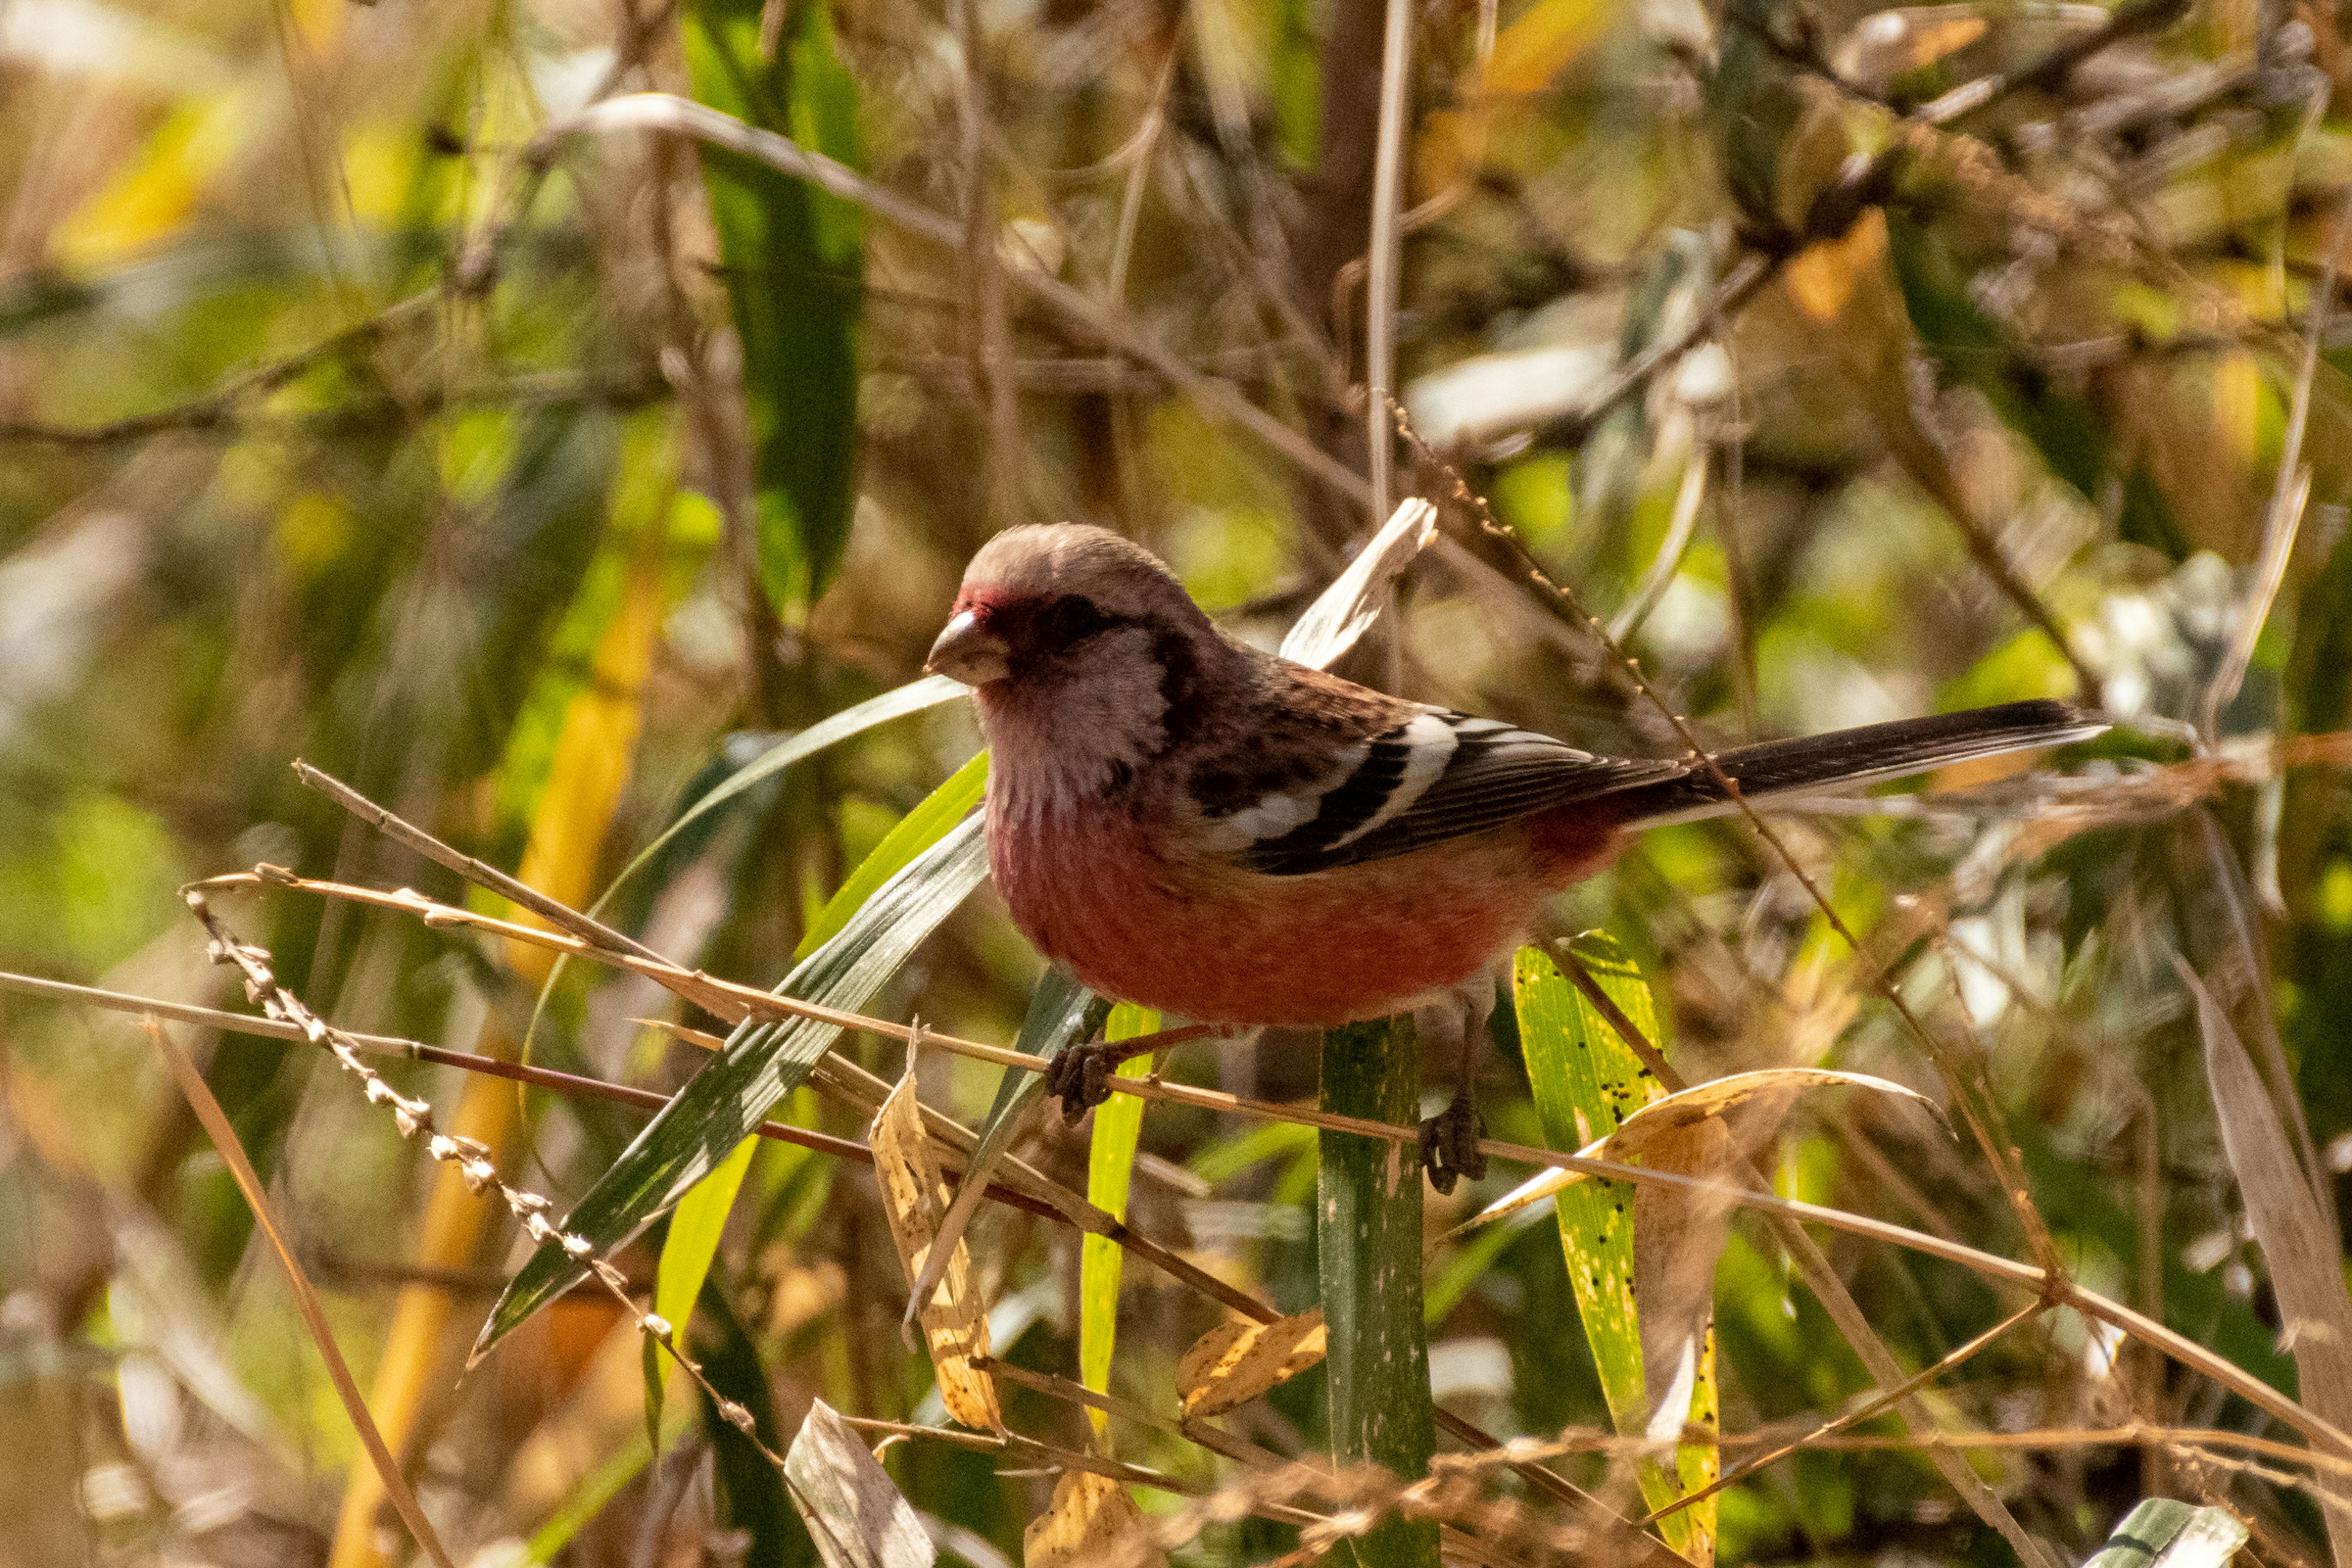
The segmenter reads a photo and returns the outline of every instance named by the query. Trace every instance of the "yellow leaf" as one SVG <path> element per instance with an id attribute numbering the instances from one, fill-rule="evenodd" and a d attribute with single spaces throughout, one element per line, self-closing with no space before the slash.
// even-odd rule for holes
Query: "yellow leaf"
<path id="1" fill-rule="evenodd" d="M 869 1137 L 889 1227 L 908 1280 L 918 1280 L 951 1198 L 922 1129 L 909 1057 L 909 1068 L 878 1110 Z M 957 1240 L 945 1276 L 919 1312 L 944 1405 L 952 1419 L 985 1431 L 1002 1428 L 1001 1412 L 992 1379 L 971 1364 L 990 1352 L 986 1316 L 971 1289 L 968 1249 Z"/>
<path id="2" fill-rule="evenodd" d="M 1785 275 L 1790 291 L 1804 313 L 1816 322 L 1832 322 L 1843 314 L 1863 272 L 1878 267 L 1887 249 L 1887 231 L 1883 210 L 1873 207 L 1840 238 L 1821 241 L 1808 247 L 1787 266 Z"/>
<path id="3" fill-rule="evenodd" d="M 1059 1479 L 1047 1511 L 1031 1522 L 1024 1535 L 1024 1568 L 1110 1568 L 1114 1564 L 1166 1566 L 1168 1558 L 1151 1539 L 1147 1520 L 1119 1483 L 1087 1471 L 1067 1470 Z"/>
<path id="4" fill-rule="evenodd" d="M 1485 90 L 1495 95 L 1523 95 L 1546 90 L 1561 69 L 1598 41 L 1616 16 L 1615 7 L 1605 0 L 1540 0 L 1500 31 L 1484 79 Z"/>
<path id="5" fill-rule="evenodd" d="M 1318 1308 L 1265 1323 L 1234 1319 L 1203 1335 L 1180 1360 L 1175 1375 L 1186 1415 L 1207 1417 L 1232 1409 L 1319 1363 L 1326 1354 L 1327 1334 L 1322 1310 Z"/>
<path id="6" fill-rule="evenodd" d="M 667 595 L 665 563 L 667 527 L 646 529 L 638 543 L 621 605 L 597 640 L 589 679 L 567 707 L 519 875 L 522 881 L 561 902 L 576 907 L 587 902 L 602 842 L 625 786 L 643 716 L 640 696 L 651 662 Z M 542 982 L 553 961 L 546 950 L 517 942 L 508 943 L 508 963 L 534 984 Z M 518 912 L 514 918 L 536 922 L 536 917 Z"/>
<path id="7" fill-rule="evenodd" d="M 2227 352 L 2217 358 L 2212 374 L 2212 395 L 2215 429 L 2219 446 L 2237 463 L 2250 466 L 2255 459 L 2259 436 L 2262 385 L 2259 361 L 2250 351 Z"/>

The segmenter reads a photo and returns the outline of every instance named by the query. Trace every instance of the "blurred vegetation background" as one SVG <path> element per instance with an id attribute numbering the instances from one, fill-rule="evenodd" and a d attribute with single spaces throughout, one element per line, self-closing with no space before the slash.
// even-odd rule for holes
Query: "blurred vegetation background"
<path id="1" fill-rule="evenodd" d="M 1228 626 L 1268 646 L 1405 495 L 1437 502 L 1443 530 L 1349 674 L 1628 755 L 1684 749 L 1586 621 L 1532 580 L 1506 530 L 1583 604 L 1710 745 L 2036 695 L 2105 706 L 2127 724 L 2051 775 L 1983 767 L 1867 806 L 1777 816 L 1790 863 L 1730 823 L 1661 829 L 1561 904 L 1561 930 L 1604 926 L 1634 959 L 1685 1075 L 1825 1064 L 1952 1093 L 1870 976 L 1883 963 L 2018 1151 L 2022 1208 L 1979 1148 L 1857 1095 L 1805 1101 L 1762 1156 L 1779 1191 L 2063 1268 L 2327 1415 L 2297 1370 L 2226 1109 L 2220 1119 L 2184 956 L 2261 1064 L 2271 1149 L 2311 1182 L 2309 1247 L 2341 1279 L 2335 1173 L 2352 1166 L 2351 318 L 2341 297 L 2352 223 L 2352 57 L 2336 0 L 1971 0 L 1873 12 L 1862 0 L 0 0 L 0 968 L 188 1005 L 244 1006 L 174 889 L 259 863 L 466 902 L 462 883 L 297 782 L 297 757 L 556 899 L 583 907 L 688 805 L 782 739 L 915 678 L 970 551 L 1013 521 L 1095 521 L 1149 543 Z M 243 1197 L 134 1016 L 0 991 L 0 1563 L 367 1563 L 412 1552 Z M 606 1298 L 575 1292 L 461 1377 L 465 1349 L 526 1244 L 308 1047 L 177 1025 L 265 1183 L 374 1411 L 457 1562 L 814 1562 L 773 1471 L 675 1379 L 650 1438 L 636 1330 Z M 782 1446 L 817 1397 L 860 1418 L 940 1420 L 871 1173 L 800 1148 L 761 1144 L 725 1226 L 694 1330 L 712 1380 Z M 215 900 L 292 990 L 338 1024 L 669 1092 L 706 1058 L 643 1018 L 715 1027 L 641 979 L 551 971 L 543 954 L 365 906 L 270 890 Z M 605 917 L 680 963 L 764 988 L 841 921 L 844 880 L 981 742 L 956 702 L 872 726 L 736 795 L 620 888 Z M 1429 1373 L 1437 1402 L 1501 1438 L 1611 1425 L 1553 1226 L 1431 1254 Z M 1132 1163 L 1130 1223 L 1286 1312 L 1316 1304 L 1313 1132 L 1155 1103 Z M 2008 1562 L 2013 1546 L 1895 1437 L 1767 1467 L 1718 1499 L 1722 1561 Z M 1929 1403 L 1953 1430 L 2084 1435 L 2133 1423 L 2291 1436 L 2243 1396 L 2057 1307 L 1936 1381 Z M 2267 1563 L 2330 1560 L 2314 1483 L 2214 1451 L 2109 1436 L 1981 1451 L 1971 1465 L 2029 1534 L 2071 1563 L 2151 1491 L 2227 1504 Z M 1724 1430 L 1803 1430 L 1874 1386 L 1770 1231 L 1740 1223 L 1715 1280 Z M 435 1067 L 385 1070 L 563 1209 L 630 1140 L 644 1112 Z M 1041 969 L 984 889 L 920 946 L 867 1011 L 1010 1043 Z M 1831 1264 L 1907 1373 L 1929 1366 L 2021 1304 L 1962 1267 L 1822 1230 Z M 1082 1251 L 1073 1230 L 1006 1211 L 971 1233 L 997 1357 L 1076 1376 Z M 885 1457 L 950 1560 L 1015 1563 L 1053 1474 L 920 1438 Z M 1158 1410 L 1215 1306 L 1129 1262 L 1109 1390 Z M 1315 1093 L 1313 1040 L 1181 1049 L 1173 1076 L 1276 1101 Z M 643 128 L 685 97 L 838 161 L 832 195 L 748 156 Z M 1324 1451 L 1320 1369 L 1226 1418 L 1273 1453 Z M 1118 1458 L 1209 1488 L 1233 1468 L 1171 1433 L 1115 1419 Z M 1250 1518 L 1204 1529 L 1179 1561 L 1256 1563 L 1297 1547 L 1295 1524 Z M 1096 1440 L 1077 1406 L 1007 1384 L 1007 1425 L 1072 1450 Z M 1547 1142 L 1517 1052 L 1486 1066 L 1495 1134 Z M 997 1069 L 927 1056 L 924 1100 L 976 1126 Z M 1083 1189 L 1097 1117 L 1024 1139 L 1032 1163 Z M 775 1115 L 851 1137 L 866 1118 L 800 1089 Z M 1524 1173 L 1429 1202 L 1433 1237 Z M 1557 1468 L 1642 1512 L 1602 1454 Z M 1804 889 L 1800 865 L 1865 943 L 1858 962 Z M 660 1226 L 614 1258 L 652 1291 Z M 842 1049 L 888 1079 L 902 1048 L 864 1035 Z M 1367 440 L 1392 391 L 1417 439 Z"/>

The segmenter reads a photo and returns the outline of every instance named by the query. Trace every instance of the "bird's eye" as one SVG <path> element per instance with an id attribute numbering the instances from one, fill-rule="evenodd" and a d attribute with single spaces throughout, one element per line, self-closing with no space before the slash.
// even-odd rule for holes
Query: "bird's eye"
<path id="1" fill-rule="evenodd" d="M 1065 649 L 1108 627 L 1110 619 L 1090 599 L 1079 595 L 1066 595 L 1048 605 L 1040 620 L 1040 645 L 1048 649 Z"/>

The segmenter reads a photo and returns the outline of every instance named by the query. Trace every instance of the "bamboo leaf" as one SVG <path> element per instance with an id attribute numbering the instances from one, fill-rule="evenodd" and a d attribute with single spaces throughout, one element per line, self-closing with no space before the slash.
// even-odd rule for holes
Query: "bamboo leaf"
<path id="1" fill-rule="evenodd" d="M 852 205 L 758 163 L 706 144 L 701 153 L 739 340 L 753 447 L 761 580 L 780 612 L 796 617 L 824 592 L 844 556 L 856 498 L 858 350 L 863 293 L 862 212 Z M 862 165 L 855 85 L 835 54 L 827 6 L 809 0 L 785 9 L 784 35 L 768 59 L 761 47 L 762 0 L 696 0 L 682 17 L 685 51 L 698 100 L 761 129 L 778 132 L 853 168 Z"/>
<path id="2" fill-rule="evenodd" d="M 562 1222 L 566 1235 L 583 1238 L 600 1253 L 611 1250 L 670 1205 L 740 1143 L 782 1095 L 798 1085 L 841 1032 L 833 1026 L 797 1019 L 782 1024 L 747 1024 L 732 1033 L 726 1047 L 645 1129 Z M 832 941 L 801 963 L 778 988 L 779 993 L 846 1010 L 864 1006 L 926 937 L 978 886 L 986 870 L 983 826 L 976 816 L 959 824 L 876 892 Z M 579 1280 L 585 1269 L 551 1241 L 529 1260 L 496 1304 L 474 1347 L 477 1360 L 516 1325 Z"/>
<path id="3" fill-rule="evenodd" d="M 2172 1499 L 2152 1498 L 2142 1500 L 2117 1524 L 2103 1548 L 2084 1562 L 2084 1568 L 2223 1568 L 2249 1538 L 2248 1528 L 2224 1508 L 2197 1507 Z"/>
<path id="4" fill-rule="evenodd" d="M 1328 1131 L 1319 1133 L 1318 1267 L 1328 1332 L 1328 1394 L 1333 1460 L 1340 1466 L 1376 1463 L 1408 1479 L 1424 1475 L 1434 1446 L 1434 1416 L 1429 1381 L 1422 1273 L 1423 1181 L 1414 1157 L 1396 1142 Z M 1418 1118 L 1420 1045 L 1410 1019 L 1391 1018 L 1328 1031 L 1323 1045 L 1321 1105 L 1328 1112 L 1411 1127 Z M 1349 1544 L 1359 1568 L 1438 1568 L 1439 1539 L 1436 1521 L 1391 1516 Z"/>
<path id="5" fill-rule="evenodd" d="M 943 676 L 929 676 L 871 698 L 782 740 L 700 795 L 625 867 L 591 910 L 601 910 L 619 888 L 668 847 L 677 837 L 716 809 L 818 752 L 885 722 L 963 698 L 968 689 Z"/>
<path id="6" fill-rule="evenodd" d="M 1057 1482 L 1047 1511 L 1030 1522 L 1024 1534 L 1024 1568 L 1097 1568 L 1113 1562 L 1139 1568 L 1165 1567 L 1168 1558 L 1150 1539 L 1148 1521 L 1125 1489 L 1117 1481 L 1089 1471 L 1066 1470 Z"/>
<path id="7" fill-rule="evenodd" d="M 977 804 L 986 776 L 986 753 L 977 756 L 901 819 L 849 876 L 804 931 L 795 956 L 800 959 L 835 937 L 881 885 L 937 840 Z M 657 1279 L 656 1312 L 682 1335 L 749 1166 L 754 1144 L 747 1140 L 680 1200 L 664 1241 Z M 649 1359 L 647 1377 L 649 1421 L 658 1420 L 662 1383 Z"/>
<path id="8" fill-rule="evenodd" d="M 1089 1234 L 1081 1237 L 1079 1359 L 1083 1386 L 1108 1394 L 1117 1328 L 1123 1251 L 1111 1238 Z M 1095 1110 L 1090 1138 L 1087 1200 L 1122 1222 L 1126 1216 L 1133 1162 L 1139 1143 L 1145 1101 L 1131 1095 L 1115 1095 Z M 1158 1011 L 1122 1004 L 1111 1011 L 1107 1037 L 1119 1041 L 1156 1033 L 1161 1027 Z M 1118 1075 L 1137 1079 L 1150 1070 L 1151 1058 L 1144 1055 L 1121 1063 Z M 1088 1413 L 1098 1441 L 1108 1437 L 1108 1413 L 1092 1408 Z"/>
<path id="9" fill-rule="evenodd" d="M 1681 1431 L 1686 1423 L 1712 1430 L 1717 1413 L 1711 1333 L 1704 1327 L 1711 1312 L 1711 1289 L 1693 1283 L 1702 1271 L 1710 1286 L 1718 1237 L 1707 1250 L 1708 1229 L 1684 1230 L 1683 1216 L 1643 1205 L 1627 1184 L 1594 1180 L 1561 1186 L 1553 1199 L 1570 1279 L 1614 1426 L 1625 1436 Z M 1528 947 L 1514 962 L 1514 990 L 1523 1049 L 1546 1143 L 1555 1150 L 1576 1151 L 1612 1137 L 1638 1110 L 1664 1095 L 1651 1071 L 1547 954 Z M 1586 933 L 1573 950 L 1633 1026 L 1653 1042 L 1659 1037 L 1650 988 L 1622 948 L 1601 933 Z M 1673 1473 L 1653 1459 L 1641 1460 L 1636 1468 L 1645 1499 L 1659 1508 L 1714 1480 L 1719 1452 L 1712 1443 L 1685 1443 Z M 1697 1563 L 1712 1561 L 1715 1510 L 1710 1498 L 1662 1521 L 1669 1546 Z M 1651 1389 L 1636 1280 L 1644 1261 L 1658 1281 L 1661 1311 L 1673 1319 L 1649 1339 L 1665 1386 Z M 1671 1155 L 1705 1171 L 1720 1167 L 1727 1135 L 1720 1124 L 1700 1117 L 1701 1141 Z M 1655 1238 L 1649 1258 L 1637 1258 L 1637 1238 L 1645 1211 L 1654 1229 L 1672 1227 L 1675 1234 Z"/>
<path id="10" fill-rule="evenodd" d="M 748 1138 L 682 1198 L 670 1218 L 656 1272 L 654 1314 L 668 1323 L 681 1345 L 689 1328 L 692 1311 L 715 1258 L 734 1201 L 758 1145 Z M 648 1438 L 657 1432 L 669 1363 L 649 1339 L 646 1342 L 646 1376 Z"/>
<path id="11" fill-rule="evenodd" d="M 788 1497 L 808 1530 L 825 1568 L 930 1568 L 938 1554 L 918 1515 L 861 1438 L 833 1407 L 820 1398 L 814 1401 L 784 1459 Z"/>
<path id="12" fill-rule="evenodd" d="M 1324 1361 L 1328 1340 L 1323 1311 L 1320 1307 L 1265 1323 L 1234 1318 L 1203 1334 L 1179 1360 L 1175 1381 L 1186 1415 L 1203 1417 L 1229 1411 Z"/>
<path id="13" fill-rule="evenodd" d="M 908 1068 L 877 1114 L 869 1138 L 890 1232 L 910 1286 L 923 1277 L 925 1262 L 939 1247 L 939 1227 L 951 1197 L 922 1127 L 915 1092 L 914 1058 L 910 1052 Z M 971 1287 L 969 1253 L 960 1239 L 945 1249 L 950 1255 L 935 1290 L 916 1302 L 942 1399 L 951 1418 L 984 1431 L 1001 1428 L 1002 1415 L 992 1379 L 971 1364 L 990 1353 L 987 1316 Z"/>

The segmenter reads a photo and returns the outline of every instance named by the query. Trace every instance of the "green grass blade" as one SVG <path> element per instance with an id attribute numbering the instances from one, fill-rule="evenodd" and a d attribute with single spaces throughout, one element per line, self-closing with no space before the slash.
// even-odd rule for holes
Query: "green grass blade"
<path id="1" fill-rule="evenodd" d="M 1429 1382 L 1422 1274 L 1423 1179 L 1412 1147 L 1349 1133 L 1319 1133 L 1318 1265 L 1328 1337 L 1328 1377 L 1332 1456 L 1336 1465 L 1376 1463 L 1408 1479 L 1424 1475 L 1434 1447 L 1434 1417 Z M 1392 1018 L 1329 1031 L 1323 1039 L 1321 1107 L 1328 1112 L 1411 1126 L 1418 1118 L 1420 1044 L 1409 1019 Z M 1440 1538 L 1435 1521 L 1390 1517 L 1350 1544 L 1358 1568 L 1438 1568 Z"/>
<path id="2" fill-rule="evenodd" d="M 1079 1360 L 1083 1386 L 1108 1394 L 1115 1342 L 1123 1253 L 1117 1242 L 1091 1234 L 1081 1237 Z M 1087 1197 L 1090 1203 L 1123 1221 L 1126 1215 L 1134 1158 L 1139 1145 L 1144 1101 L 1133 1096 L 1116 1094 L 1095 1110 L 1089 1153 Z M 1155 1033 L 1161 1027 L 1158 1011 L 1122 1004 L 1110 1014 L 1107 1037 L 1117 1041 Z M 1137 1079 L 1150 1069 L 1151 1058 L 1143 1055 L 1119 1065 L 1119 1075 Z M 1088 1410 L 1098 1440 L 1107 1435 L 1109 1418 L 1105 1411 Z"/>
<path id="3" fill-rule="evenodd" d="M 1515 958 L 1513 989 L 1527 1069 L 1548 1147 L 1571 1152 L 1612 1133 L 1626 1116 L 1665 1092 L 1634 1053 L 1549 955 L 1528 947 Z M 1626 1184 L 1594 1180 L 1562 1188 L 1553 1200 L 1568 1272 L 1613 1424 L 1622 1435 L 1641 1436 L 1649 1426 L 1650 1410 L 1634 1280 L 1633 1190 Z M 1654 1045 L 1659 1037 L 1653 994 L 1629 955 L 1611 938 L 1597 931 L 1577 938 L 1573 951 L 1629 1021 Z M 1637 1466 L 1643 1495 L 1656 1508 L 1713 1479 L 1718 1453 L 1712 1446 L 1686 1444 L 1677 1453 L 1679 1479 L 1651 1459 Z M 1711 1558 L 1716 1510 L 1711 1498 L 1661 1521 L 1670 1546 L 1696 1562 Z M 1717 1407 L 1711 1332 L 1701 1358 L 1692 1410 L 1711 1416 Z"/>
<path id="4" fill-rule="evenodd" d="M 723 1049 L 645 1129 L 564 1220 L 563 1229 L 607 1253 L 681 1196 L 733 1150 L 782 1096 L 798 1084 L 842 1032 L 835 1026 L 797 1020 L 739 1026 Z M 982 819 L 974 816 L 959 824 L 875 893 L 831 942 L 795 967 L 778 991 L 805 1000 L 851 1011 L 866 1005 L 920 943 L 978 885 L 987 872 Z M 477 1342 L 475 1356 L 583 1277 L 583 1269 L 551 1243 L 531 1257 L 496 1304 Z"/>
<path id="5" fill-rule="evenodd" d="M 876 891 L 925 849 L 939 840 L 979 802 L 986 780 L 986 753 L 982 752 L 907 815 L 860 863 L 804 931 L 795 956 L 803 959 L 839 933 Z M 686 1333 L 692 1310 L 756 1146 L 747 1140 L 680 1200 L 665 1239 L 658 1270 L 656 1311 L 680 1334 Z M 648 1397 L 658 1409 L 659 1384 L 648 1381 Z"/>
<path id="6" fill-rule="evenodd" d="M 822 908 L 797 945 L 795 960 L 803 959 L 838 934 L 880 887 L 940 838 L 982 802 L 988 773 L 988 754 L 978 753 L 906 815 L 865 858 Z"/>
<path id="7" fill-rule="evenodd" d="M 668 847 L 678 836 L 717 808 L 808 757 L 885 722 L 963 698 L 968 689 L 943 676 L 929 676 L 885 692 L 824 720 L 781 741 L 699 796 L 626 865 L 590 911 L 601 910 L 617 889 Z"/>
<path id="8" fill-rule="evenodd" d="M 856 495 L 858 347 L 863 300 L 862 214 L 856 206 L 754 161 L 706 145 L 701 156 L 742 359 L 757 498 L 760 576 L 780 613 L 795 619 L 821 595 L 839 566 L 848 537 Z M 695 0 L 680 20 L 685 53 L 698 100 L 758 127 L 783 134 L 854 169 L 862 163 L 854 83 L 835 55 L 828 6 L 805 3 L 792 6 L 772 59 L 761 49 L 763 0 Z"/>
<path id="9" fill-rule="evenodd" d="M 663 1243 L 656 1275 L 654 1313 L 670 1324 L 678 1343 L 684 1344 L 693 1310 L 722 1238 L 726 1224 L 758 1145 L 748 1138 L 686 1194 L 674 1211 Z M 668 1363 L 663 1355 L 649 1353 L 646 1358 L 646 1388 L 649 1429 L 658 1426 Z"/>

